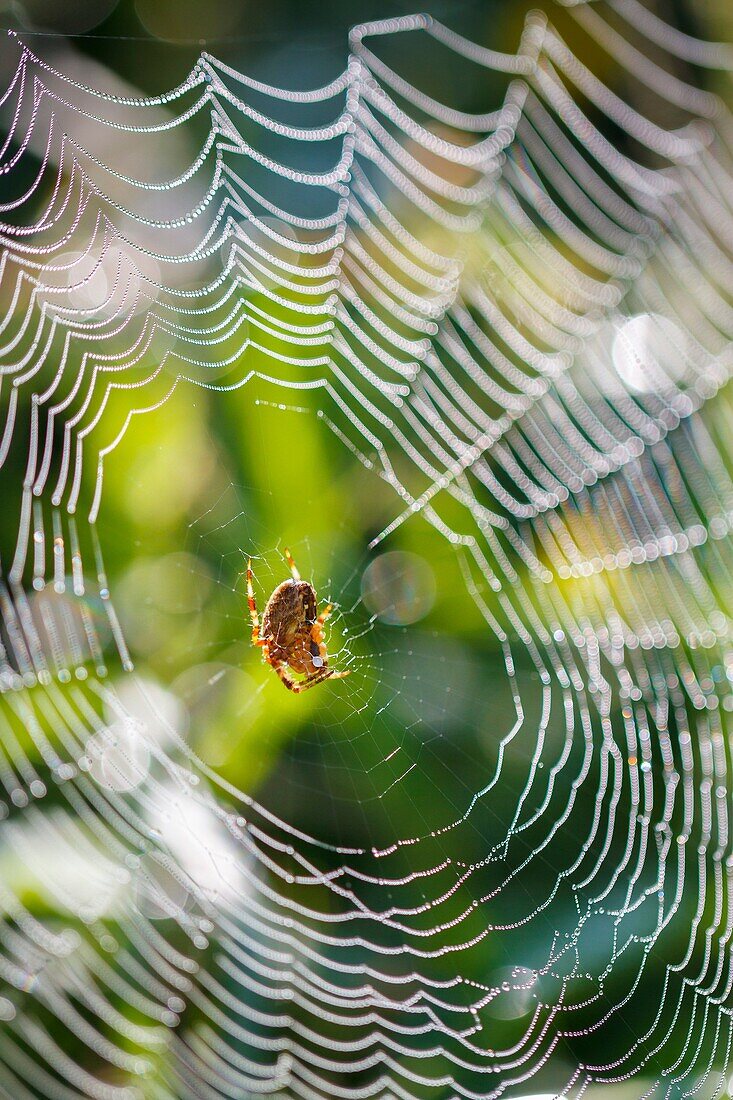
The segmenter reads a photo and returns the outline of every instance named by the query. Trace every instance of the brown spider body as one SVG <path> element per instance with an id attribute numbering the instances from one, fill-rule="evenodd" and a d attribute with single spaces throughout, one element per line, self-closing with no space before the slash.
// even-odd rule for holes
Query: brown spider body
<path id="1" fill-rule="evenodd" d="M 341 678 L 349 674 L 329 668 L 326 645 L 323 639 L 323 624 L 333 608 L 329 604 L 319 616 L 315 590 L 309 582 L 302 581 L 288 549 L 284 553 L 291 569 L 292 577 L 279 585 L 269 597 L 260 624 L 253 593 L 251 561 L 247 570 L 248 600 L 252 625 L 252 644 L 262 648 L 263 659 L 274 668 L 286 688 L 297 694 L 329 678 Z M 288 672 L 288 668 L 306 678 L 300 681 L 293 680 Z"/>
<path id="2" fill-rule="evenodd" d="M 324 665 L 318 646 L 312 637 L 312 631 L 317 615 L 317 602 L 314 589 L 309 583 L 290 579 L 279 585 L 270 596 L 265 608 L 260 629 L 260 638 L 268 640 L 269 659 L 286 663 L 296 672 L 312 675 Z"/>

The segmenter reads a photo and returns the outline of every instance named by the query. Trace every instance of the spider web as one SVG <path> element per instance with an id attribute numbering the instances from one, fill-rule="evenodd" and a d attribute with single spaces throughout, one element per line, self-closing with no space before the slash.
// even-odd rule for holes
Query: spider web
<path id="1" fill-rule="evenodd" d="M 206 52 L 173 92 L 148 99 L 87 86 L 11 36 L 12 72 L 3 100 L 2 423 L 3 500 L 18 520 L 0 583 L 1 783 L 5 790 L 0 898 L 0 1096 L 53 1098 L 400 1097 L 574 1096 L 614 1082 L 633 1095 L 711 1095 L 724 1090 L 731 1044 L 729 646 L 731 485 L 729 387 L 733 298 L 730 111 L 689 73 L 731 66 L 731 49 L 681 35 L 633 0 L 613 0 L 528 16 L 516 55 L 497 54 L 423 15 L 356 27 L 342 75 L 321 89 L 291 92 L 241 75 Z M 307 417 L 357 478 L 354 511 L 376 500 L 370 546 L 353 546 L 357 515 L 344 516 L 338 552 L 317 535 L 291 547 L 322 599 L 337 602 L 328 651 L 350 678 L 308 694 L 302 714 L 248 653 L 242 562 L 254 557 L 260 606 L 282 575 L 282 530 L 260 518 L 280 495 L 259 503 L 225 471 L 192 520 L 175 561 L 137 560 L 117 570 L 114 519 L 105 520 L 105 482 L 131 475 L 129 441 L 142 417 L 162 423 L 168 403 L 208 400 L 215 409 L 257 400 L 262 424 Z M 461 576 L 454 618 L 473 618 L 471 647 L 418 621 L 396 625 L 370 607 L 363 577 L 399 534 L 420 525 L 434 540 L 433 577 Z M 429 74 L 458 75 L 470 66 L 501 92 L 471 113 L 442 102 Z M 242 784 L 224 779 L 226 722 L 249 731 Z M 626 95 L 590 71 L 573 36 L 602 50 Z M 456 710 L 483 735 L 462 745 L 446 737 Z M 193 626 L 169 631 L 165 600 L 179 601 Z M 173 674 L 150 651 L 157 630 L 174 651 Z M 292 478 L 286 508 L 309 507 L 309 488 Z M 270 468 L 293 459 L 262 452 Z"/>

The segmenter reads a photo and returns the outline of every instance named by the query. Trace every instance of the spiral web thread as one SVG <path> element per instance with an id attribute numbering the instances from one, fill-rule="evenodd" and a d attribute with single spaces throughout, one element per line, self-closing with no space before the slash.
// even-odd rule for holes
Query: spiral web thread
<path id="1" fill-rule="evenodd" d="M 724 1089 L 732 1034 L 729 688 L 730 565 L 725 553 L 733 516 L 728 389 L 733 329 L 733 127 L 724 103 L 685 80 L 692 66 L 731 69 L 732 50 L 678 33 L 633 0 L 610 0 L 554 11 L 630 77 L 628 103 L 589 70 L 543 14 L 528 17 L 517 55 L 496 54 L 422 15 L 355 28 L 344 73 L 324 88 L 296 92 L 260 84 L 203 53 L 187 79 L 168 95 L 135 99 L 80 85 L 16 40 L 17 64 L 4 96 L 1 402 L 0 449 L 8 501 L 18 508 L 18 543 L 0 578 L 1 781 L 6 793 L 3 845 L 28 875 L 24 887 L 0 876 L 0 1095 L 7 1098 L 424 1097 L 522 1096 L 542 1090 L 576 1098 L 599 1083 L 624 1082 L 629 1095 L 712 1095 Z M 346 448 L 394 490 L 394 517 L 374 545 L 418 512 L 456 547 L 470 594 L 502 648 L 517 719 L 501 736 L 497 766 L 438 837 L 414 832 L 376 849 L 338 846 L 301 833 L 195 760 L 172 728 L 162 740 L 132 716 L 112 682 L 89 597 L 100 597 L 123 669 L 133 668 L 108 587 L 98 527 L 105 470 L 133 417 L 158 409 L 176 390 L 209 387 L 218 401 L 257 375 L 280 402 L 306 396 Z M 472 115 L 441 103 L 384 60 L 383 44 L 477 67 L 505 82 L 502 105 Z M 501 788 L 503 753 L 518 738 L 529 743 L 527 778 L 504 830 L 470 863 L 459 857 L 474 820 Z M 488 936 L 516 944 L 540 925 L 543 956 L 492 984 L 473 964 Z M 530 729 L 514 671 L 519 652 L 538 672 L 540 720 Z M 124 776 L 101 782 L 98 761 L 113 728 L 126 744 Z M 491 1008 L 512 995 L 531 997 L 531 1010 L 498 1033 Z M 566 731 L 558 756 L 541 769 L 546 730 L 559 717 Z M 32 911 L 32 882 L 52 891 L 62 917 Z M 539 901 L 526 886 L 548 862 L 554 887 Z M 606 1041 L 618 1019 L 627 1023 L 625 1044 Z M 300 170 L 305 142 L 322 168 Z M 44 811 L 49 785 L 58 786 L 59 803 Z"/>

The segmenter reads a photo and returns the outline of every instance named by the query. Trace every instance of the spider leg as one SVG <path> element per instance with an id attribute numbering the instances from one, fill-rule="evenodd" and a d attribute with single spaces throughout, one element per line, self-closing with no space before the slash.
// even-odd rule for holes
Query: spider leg
<path id="1" fill-rule="evenodd" d="M 333 609 L 333 605 L 329 604 L 318 616 L 310 628 L 310 636 L 318 647 L 320 656 L 325 665 L 327 658 L 327 648 L 323 636 L 322 626 L 330 614 Z"/>
<path id="2" fill-rule="evenodd" d="M 325 664 L 327 657 L 327 649 L 325 641 L 323 637 L 322 627 L 320 622 L 316 620 L 310 629 L 310 636 L 313 641 L 317 645 L 322 662 Z"/>
<path id="3" fill-rule="evenodd" d="M 290 675 L 287 669 L 287 665 L 283 661 L 277 662 L 270 661 L 271 664 L 284 686 L 289 690 L 297 693 L 300 689 L 299 685 Z"/>
<path id="4" fill-rule="evenodd" d="M 284 551 L 284 555 L 291 571 L 292 576 L 295 581 L 300 581 L 300 574 L 295 564 L 289 549 L 285 546 Z"/>
<path id="5" fill-rule="evenodd" d="M 336 679 L 340 678 L 344 678 L 350 674 L 350 670 L 340 671 L 328 668 L 324 668 L 309 676 L 304 680 L 296 682 L 291 682 L 292 686 L 288 685 L 293 692 L 300 693 L 309 689 L 319 683 L 332 678 Z"/>
<path id="6" fill-rule="evenodd" d="M 259 633 L 260 624 L 254 595 L 253 584 L 253 575 L 251 565 L 251 559 L 248 559 L 247 576 L 247 589 L 248 603 L 252 627 L 252 634 L 251 641 L 253 645 L 259 645 L 264 646 L 266 643 L 260 640 Z"/>

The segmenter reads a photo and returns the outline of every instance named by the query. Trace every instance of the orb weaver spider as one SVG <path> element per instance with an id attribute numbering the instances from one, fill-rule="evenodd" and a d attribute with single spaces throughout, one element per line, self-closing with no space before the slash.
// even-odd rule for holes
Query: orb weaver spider
<path id="1" fill-rule="evenodd" d="M 300 693 L 330 678 L 343 678 L 349 675 L 349 671 L 337 671 L 328 667 L 327 649 L 323 636 L 323 625 L 333 609 L 331 603 L 317 615 L 317 598 L 313 585 L 302 580 L 289 550 L 285 547 L 284 554 L 292 576 L 277 587 L 267 601 L 260 626 L 253 588 L 253 576 L 250 558 L 247 569 L 247 591 L 252 630 L 252 645 L 261 647 L 263 660 L 271 665 L 286 688 L 295 693 Z M 306 675 L 304 680 L 293 680 L 288 671 L 288 667 L 297 673 Z"/>

